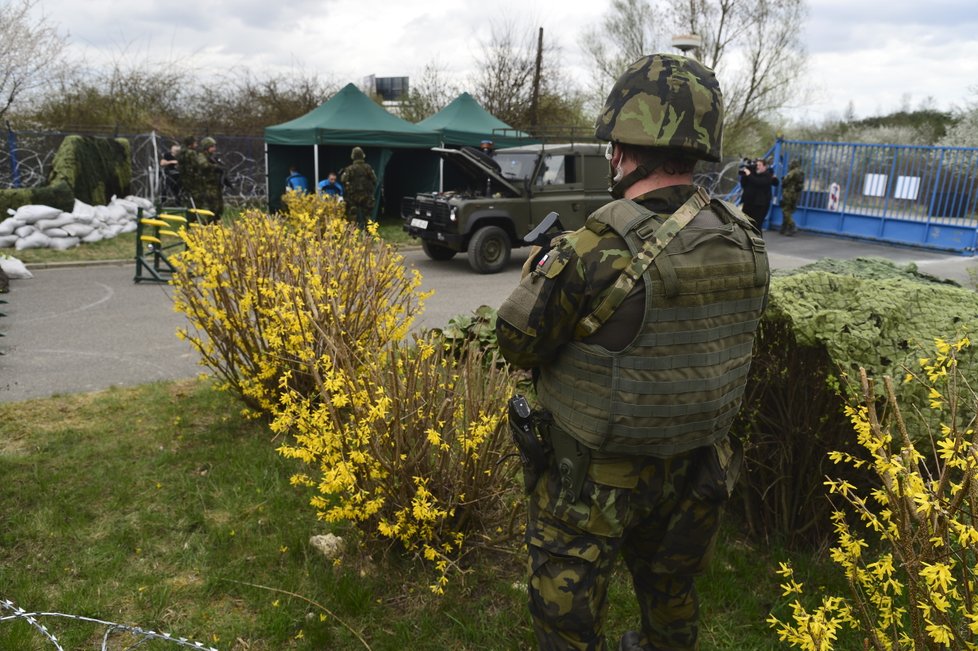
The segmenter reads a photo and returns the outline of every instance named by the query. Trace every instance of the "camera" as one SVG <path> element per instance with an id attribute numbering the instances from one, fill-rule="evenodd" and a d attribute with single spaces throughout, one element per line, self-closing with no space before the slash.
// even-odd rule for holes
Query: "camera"
<path id="1" fill-rule="evenodd" d="M 749 173 L 753 174 L 757 172 L 756 166 L 756 162 L 754 159 L 743 157 L 738 167 L 738 173 L 742 175 L 749 172 Z"/>

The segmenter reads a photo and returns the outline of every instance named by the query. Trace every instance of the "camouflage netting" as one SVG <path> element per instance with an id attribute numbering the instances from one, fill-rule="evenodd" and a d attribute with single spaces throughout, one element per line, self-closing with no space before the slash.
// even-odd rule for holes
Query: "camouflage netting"
<path id="1" fill-rule="evenodd" d="M 40 205 L 51 206 L 66 211 L 71 211 L 74 204 L 75 198 L 70 186 L 63 181 L 56 184 L 32 188 L 8 189 L 0 190 L 0 221 L 6 218 L 9 210 L 14 210 L 25 205 Z"/>
<path id="2" fill-rule="evenodd" d="M 978 323 L 978 293 L 917 271 L 914 265 L 900 267 L 886 260 L 865 258 L 849 261 L 827 260 L 776 275 L 772 280 L 771 300 L 760 327 L 742 412 L 735 427 L 747 444 L 747 470 L 740 494 L 743 511 L 755 533 L 776 534 L 798 542 L 818 540 L 829 533 L 828 506 L 822 485 L 826 474 L 839 475 L 843 468 L 831 464 L 825 456 L 832 450 L 854 450 L 855 444 L 852 428 L 844 414 L 846 376 L 856 379 L 861 366 L 873 377 L 892 376 L 897 379 L 898 398 L 926 406 L 926 390 L 918 383 L 901 383 L 908 369 L 917 371 L 922 347 L 931 348 L 936 337 L 951 338 Z M 978 368 L 971 363 L 963 373 L 978 387 Z M 924 421 L 909 424 L 923 437 Z"/>
<path id="3" fill-rule="evenodd" d="M 130 146 L 127 139 L 112 139 L 72 135 L 64 139 L 53 160 L 53 168 L 49 177 L 49 184 L 53 185 L 63 180 L 72 188 L 76 197 L 87 204 L 96 205 L 107 205 L 113 196 L 123 197 L 129 195 L 132 174 Z"/>

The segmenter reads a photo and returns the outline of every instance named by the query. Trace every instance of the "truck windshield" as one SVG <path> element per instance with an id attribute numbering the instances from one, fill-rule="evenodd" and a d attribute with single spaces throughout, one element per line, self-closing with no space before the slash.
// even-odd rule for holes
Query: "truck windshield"
<path id="1" fill-rule="evenodd" d="M 533 153 L 510 153 L 498 152 L 495 157 L 495 161 L 499 164 L 502 176 L 507 179 L 515 179 L 517 180 L 528 179 L 532 176 L 537 158 L 537 154 Z"/>

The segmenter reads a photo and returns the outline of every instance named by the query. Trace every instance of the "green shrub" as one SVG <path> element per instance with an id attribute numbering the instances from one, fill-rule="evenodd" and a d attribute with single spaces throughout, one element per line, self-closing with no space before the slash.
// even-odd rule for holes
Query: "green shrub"
<path id="1" fill-rule="evenodd" d="M 827 260 L 773 277 L 770 304 L 761 321 L 743 406 L 734 429 L 746 442 L 746 470 L 735 505 L 742 509 L 755 534 L 784 536 L 791 542 L 819 542 L 831 533 L 830 508 L 822 483 L 827 470 L 825 456 L 829 450 L 852 451 L 851 430 L 843 411 L 848 398 L 845 379 L 865 368 L 870 374 L 903 376 L 906 368 L 915 367 L 915 351 L 923 343 L 978 322 L 978 293 L 920 273 L 912 267 L 901 268 L 885 260 L 860 259 L 846 262 Z M 926 399 L 919 384 L 898 385 L 899 399 Z M 932 425 L 923 413 L 915 432 Z"/>
<path id="2" fill-rule="evenodd" d="M 8 189 L 0 190 L 0 221 L 8 217 L 8 210 L 15 210 L 24 205 L 42 205 L 54 207 L 67 212 L 73 211 L 75 198 L 70 186 L 64 180 L 50 185 L 31 188 Z"/>
<path id="3" fill-rule="evenodd" d="M 832 511 L 836 539 L 830 556 L 845 576 L 849 594 L 841 597 L 818 589 L 817 607 L 801 603 L 806 593 L 790 564 L 783 563 L 779 572 L 787 581 L 782 585 L 784 595 L 792 599 L 789 618 L 772 615 L 768 621 L 792 647 L 822 651 L 859 648 L 887 651 L 894 649 L 978 649 L 978 619 L 974 591 L 978 581 L 978 532 L 975 515 L 978 504 L 978 457 L 976 453 L 975 414 L 978 409 L 978 396 L 968 378 L 975 375 L 975 356 L 967 354 L 972 342 L 964 336 L 951 343 L 940 338 L 903 383 L 921 386 L 927 396 L 924 400 L 900 398 L 894 380 L 887 375 L 879 387 L 861 370 L 858 397 L 846 410 L 855 430 L 849 436 L 857 442 L 858 453 L 831 451 L 831 460 L 871 479 L 872 490 L 861 490 L 850 481 L 836 477 L 824 482 L 841 503 Z M 914 433 L 907 417 L 922 410 L 932 413 L 934 426 Z M 845 629 L 854 630 L 859 641 L 840 642 L 836 636 Z"/>

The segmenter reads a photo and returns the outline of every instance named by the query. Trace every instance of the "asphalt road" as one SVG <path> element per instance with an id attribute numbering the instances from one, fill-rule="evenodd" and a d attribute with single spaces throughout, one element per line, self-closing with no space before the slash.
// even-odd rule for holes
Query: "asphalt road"
<path id="1" fill-rule="evenodd" d="M 187 326 L 186 318 L 172 310 L 172 290 L 163 284 L 133 283 L 134 263 L 39 268 L 30 266 L 34 278 L 11 281 L 11 293 L 0 296 L 9 302 L 0 308 L 7 316 L 0 319 L 0 380 L 0 403 L 71 393 L 87 392 L 154 381 L 192 377 L 207 369 L 198 366 L 196 352 L 175 335 L 178 328 Z M 404 251 L 406 261 L 421 271 L 425 288 L 435 290 L 417 321 L 419 327 L 442 327 L 454 315 L 470 312 L 481 305 L 499 306 L 517 282 L 527 251 L 516 251 L 508 268 L 497 275 L 480 275 L 470 271 L 465 254 L 445 263 L 428 260 L 418 247 Z M 969 284 L 968 268 L 978 269 L 976 258 L 800 233 L 793 239 L 765 232 L 773 268 L 794 268 L 825 257 L 848 259 L 861 256 L 882 256 L 900 264 L 915 263 L 921 271 Z"/>

